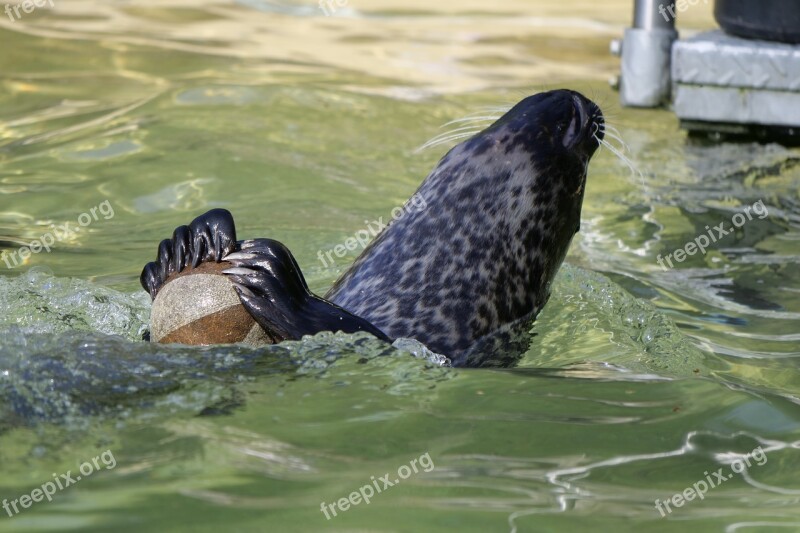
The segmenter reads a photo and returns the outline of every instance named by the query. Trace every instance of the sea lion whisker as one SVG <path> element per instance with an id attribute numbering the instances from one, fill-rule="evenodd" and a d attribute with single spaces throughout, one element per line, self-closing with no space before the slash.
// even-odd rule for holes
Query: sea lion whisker
<path id="1" fill-rule="evenodd" d="M 617 140 L 624 146 L 626 150 L 629 150 L 627 143 L 622 139 L 622 135 L 617 128 L 612 125 L 606 123 L 601 126 L 601 130 L 604 134 L 608 134 L 613 138 Z"/>
<path id="2" fill-rule="evenodd" d="M 450 138 L 451 134 L 463 131 L 472 130 L 476 133 L 483 129 L 476 127 L 484 124 L 488 125 L 498 120 L 512 108 L 509 106 L 485 106 L 460 118 L 454 119 L 443 124 L 440 128 L 446 128 L 451 125 L 464 124 L 459 127 L 442 133 L 429 140 L 427 143 L 416 150 L 417 152 L 444 142 L 460 138 L 460 137 Z"/>
<path id="3" fill-rule="evenodd" d="M 625 156 L 621 149 L 616 147 L 608 141 L 595 136 L 596 141 L 597 140 L 601 147 L 605 147 L 614 155 L 630 168 L 632 168 L 632 164 L 627 156 Z"/>
<path id="4" fill-rule="evenodd" d="M 617 134 L 612 132 L 606 131 L 604 134 L 605 139 L 611 139 L 618 142 L 620 151 L 625 152 L 630 152 L 630 149 L 626 142 Z"/>
<path id="5" fill-rule="evenodd" d="M 616 134 L 617 136 L 621 136 L 621 134 L 617 128 L 612 125 L 606 123 L 602 126 L 602 130 L 605 132 L 612 133 Z"/>
<path id="6" fill-rule="evenodd" d="M 476 108 L 476 111 L 465 116 L 469 116 L 485 112 L 496 112 L 505 113 L 509 111 L 512 106 L 508 105 L 501 105 L 497 106 L 481 106 Z"/>
<path id="7" fill-rule="evenodd" d="M 455 134 L 456 135 L 451 135 L 437 139 L 433 139 L 419 148 L 419 152 L 420 151 L 443 144 L 456 140 L 459 140 L 464 138 L 468 138 L 479 132 L 481 130 L 474 130 L 474 131 Z"/>
<path id="8" fill-rule="evenodd" d="M 473 130 L 477 127 L 473 125 L 466 125 L 468 126 L 463 126 L 450 130 L 440 133 L 437 137 L 441 136 L 445 136 L 450 134 L 468 130 Z"/>
<path id="9" fill-rule="evenodd" d="M 643 188 L 645 185 L 643 173 L 634 165 L 634 163 L 617 148 L 606 140 L 595 137 L 601 146 L 604 146 L 624 164 L 628 167 L 631 172 L 631 175 L 637 175 L 640 177 Z"/>
<path id="10" fill-rule="evenodd" d="M 468 135 L 479 132 L 481 129 L 474 127 L 467 128 L 444 132 L 430 139 L 427 143 L 438 143 L 442 140 L 446 140 L 454 136 Z"/>
<path id="11" fill-rule="evenodd" d="M 489 121 L 493 122 L 501 118 L 501 115 L 479 115 L 481 116 L 459 118 L 448 122 L 440 127 L 443 128 L 453 124 L 460 123 L 467 123 Z"/>
<path id="12" fill-rule="evenodd" d="M 480 129 L 473 129 L 469 131 L 452 135 L 449 133 L 438 136 L 430 140 L 415 150 L 415 154 L 424 150 L 438 145 L 447 143 L 451 141 L 470 137 L 480 132 Z"/>
<path id="13" fill-rule="evenodd" d="M 596 137 L 598 132 L 602 132 L 605 139 L 611 138 L 611 139 L 616 141 L 619 145 L 618 150 L 623 153 L 630 153 L 631 151 L 629 146 L 622 137 L 622 135 L 617 128 L 605 122 L 601 125 L 596 125 L 596 129 L 592 136 Z"/>

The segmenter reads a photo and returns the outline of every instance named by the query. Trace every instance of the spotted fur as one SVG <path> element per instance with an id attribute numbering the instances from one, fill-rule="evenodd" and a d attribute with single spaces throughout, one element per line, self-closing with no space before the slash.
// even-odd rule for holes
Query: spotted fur
<path id="1" fill-rule="evenodd" d="M 551 282 L 566 254 L 571 239 L 578 230 L 588 161 L 599 143 L 594 137 L 602 127 L 602 114 L 597 106 L 576 92 L 560 90 L 536 95 L 523 100 L 491 127 L 452 149 L 417 190 L 427 206 L 424 210 L 406 210 L 379 235 L 324 297 L 373 324 L 391 337 L 414 337 L 435 351 L 450 356 L 456 364 L 465 361 L 472 347 L 480 340 L 522 319 L 531 321 L 548 300 Z M 573 120 L 581 121 L 575 131 Z"/>
<path id="2" fill-rule="evenodd" d="M 408 337 L 420 340 L 436 352 L 449 356 L 456 366 L 486 366 L 488 360 L 505 367 L 526 349 L 530 324 L 548 300 L 551 282 L 566 254 L 571 239 L 578 230 L 588 162 L 603 137 L 603 117 L 598 107 L 575 91 L 557 90 L 526 98 L 487 129 L 449 151 L 415 194 L 425 208 L 405 209 L 375 239 L 323 299 L 310 292 L 294 258 L 283 244 L 269 239 L 237 242 L 233 219 L 229 211 L 217 209 L 200 216 L 188 226 L 182 226 L 160 244 L 156 260 L 142 271 L 141 284 L 154 297 L 172 274 L 205 261 L 230 261 L 235 267 L 223 271 L 232 282 L 245 308 L 275 343 L 322 331 L 369 332 L 381 339 Z"/>

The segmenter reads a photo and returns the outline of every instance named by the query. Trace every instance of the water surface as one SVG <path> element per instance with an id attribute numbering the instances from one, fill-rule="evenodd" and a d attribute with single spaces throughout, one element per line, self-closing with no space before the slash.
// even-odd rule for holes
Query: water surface
<path id="1" fill-rule="evenodd" d="M 68 224 L 74 230 L 14 268 L 0 262 L 0 497 L 13 500 L 110 449 L 117 462 L 14 516 L 0 515 L 1 531 L 220 531 L 644 531 L 800 531 L 798 367 L 800 302 L 799 153 L 773 145 L 707 145 L 687 141 L 669 112 L 620 109 L 605 81 L 617 68 L 606 46 L 630 20 L 629 2 L 460 2 L 352 0 L 328 18 L 313 3 L 253 0 L 234 2 L 94 2 L 56 0 L 56 6 L 0 23 L 0 248 L 9 253 Z M 604 149 L 592 161 L 579 232 L 522 364 L 510 370 L 460 370 L 438 366 L 418 346 L 390 347 L 365 336 L 326 335 L 264 349 L 152 346 L 138 341 L 148 321 L 149 303 L 138 285 L 138 272 L 172 228 L 215 206 L 233 210 L 241 238 L 269 236 L 285 243 L 295 254 L 313 290 L 324 293 L 357 253 L 325 267 L 317 257 L 406 200 L 448 147 L 414 151 L 449 121 L 553 87 L 572 87 L 596 99 L 627 142 L 637 174 Z M 700 253 L 663 270 L 657 260 L 760 201 L 766 211 Z M 328 520 L 320 509 L 427 454 L 433 465 Z M 719 470 L 729 472 L 756 448 L 767 457 L 663 517 L 655 507 Z M 702 2 L 685 14 L 688 27 L 704 27 L 711 19 Z"/>

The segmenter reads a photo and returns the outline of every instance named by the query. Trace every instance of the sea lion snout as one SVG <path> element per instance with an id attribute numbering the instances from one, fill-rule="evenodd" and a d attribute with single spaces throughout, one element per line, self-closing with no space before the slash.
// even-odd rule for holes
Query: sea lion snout
<path id="1" fill-rule="evenodd" d="M 572 108 L 571 118 L 562 140 L 562 144 L 569 149 L 583 149 L 589 157 L 599 145 L 605 135 L 604 120 L 602 112 L 596 104 L 579 93 L 571 92 Z"/>
<path id="2" fill-rule="evenodd" d="M 564 89 L 559 89 L 529 96 L 518 103 L 491 126 L 471 139 L 474 148 L 479 146 L 484 139 L 491 138 L 499 139 L 507 153 L 519 149 L 538 154 L 537 159 L 557 160 L 566 157 L 585 164 L 599 146 L 605 134 L 605 120 L 599 106 L 578 92 Z"/>

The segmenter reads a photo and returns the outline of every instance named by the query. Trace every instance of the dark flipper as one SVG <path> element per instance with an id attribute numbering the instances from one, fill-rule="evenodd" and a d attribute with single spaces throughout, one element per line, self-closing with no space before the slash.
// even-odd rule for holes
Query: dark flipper
<path id="1" fill-rule="evenodd" d="M 249 312 L 264 330 L 277 342 L 284 340 L 296 340 L 305 335 L 312 335 L 321 331 L 341 331 L 346 333 L 367 332 L 382 340 L 390 341 L 386 335 L 367 321 L 310 292 L 297 263 L 289 250 L 280 242 L 269 239 L 257 239 L 240 242 L 240 251 L 227 256 L 225 260 L 236 266 L 224 271 L 234 283 L 240 299 Z"/>
<path id="2" fill-rule="evenodd" d="M 224 209 L 213 209 L 194 219 L 189 226 L 180 226 L 176 228 L 171 239 L 164 239 L 159 246 L 156 261 L 147 264 L 141 273 L 140 281 L 144 289 L 154 298 L 169 276 L 183 270 L 188 266 L 195 267 L 203 262 L 211 261 L 220 262 L 223 257 L 238 249 L 235 226 L 231 213 Z"/>
<path id="3" fill-rule="evenodd" d="M 226 260 L 235 266 L 224 271 L 234 284 L 243 305 L 273 341 L 294 340 L 323 331 L 368 332 L 380 339 L 390 341 L 385 334 L 368 322 L 311 293 L 291 252 L 280 242 L 269 239 L 260 239 L 237 242 L 234 222 L 231 214 L 225 209 L 214 209 L 198 217 L 189 225 L 176 228 L 171 239 L 166 239 L 160 243 L 156 261 L 145 265 L 140 278 L 141 284 L 153 299 L 170 275 L 209 261 L 220 262 Z"/>

